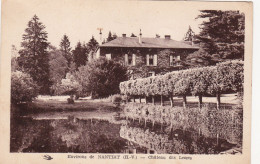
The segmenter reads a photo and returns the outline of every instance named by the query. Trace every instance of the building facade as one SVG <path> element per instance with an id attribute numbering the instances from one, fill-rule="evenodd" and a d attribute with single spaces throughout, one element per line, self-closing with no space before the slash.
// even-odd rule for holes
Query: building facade
<path id="1" fill-rule="evenodd" d="M 189 54 L 199 49 L 199 47 L 193 45 L 192 42 L 186 42 L 176 41 L 171 39 L 170 35 L 165 35 L 165 38 L 161 38 L 157 36 L 156 38 L 143 38 L 141 33 L 138 37 L 128 37 L 124 34 L 120 37 L 119 37 L 109 42 L 100 45 L 97 55 L 105 57 L 110 60 L 114 60 L 118 62 L 127 67 L 129 74 L 129 79 L 135 79 L 141 77 L 156 76 L 154 75 L 163 74 L 167 72 L 182 69 L 184 68 L 183 59 Z"/>

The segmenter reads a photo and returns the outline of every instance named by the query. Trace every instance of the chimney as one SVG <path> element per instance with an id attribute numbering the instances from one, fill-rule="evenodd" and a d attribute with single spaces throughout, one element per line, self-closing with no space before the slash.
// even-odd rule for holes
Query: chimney
<path id="1" fill-rule="evenodd" d="M 125 38 L 126 36 L 126 34 L 122 34 L 122 37 Z"/>
<path id="2" fill-rule="evenodd" d="M 140 28 L 139 41 L 140 45 L 142 42 L 142 35 L 141 30 Z"/>
<path id="3" fill-rule="evenodd" d="M 171 36 L 169 35 L 165 35 L 165 39 L 170 40 L 171 38 Z"/>

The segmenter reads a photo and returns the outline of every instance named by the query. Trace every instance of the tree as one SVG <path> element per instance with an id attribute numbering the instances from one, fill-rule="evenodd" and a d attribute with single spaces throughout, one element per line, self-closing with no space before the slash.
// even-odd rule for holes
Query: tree
<path id="1" fill-rule="evenodd" d="M 78 42 L 74 50 L 72 51 L 74 60 L 76 67 L 76 69 L 81 66 L 86 65 L 86 63 L 88 59 L 87 55 L 87 51 L 86 47 L 79 42 Z"/>
<path id="2" fill-rule="evenodd" d="M 19 55 L 17 48 L 13 45 L 12 44 L 11 55 L 11 70 L 12 72 L 18 70 L 19 68 L 17 59 Z"/>
<path id="3" fill-rule="evenodd" d="M 108 34 L 107 42 L 111 41 L 117 38 L 117 36 L 114 32 L 113 36 L 110 30 Z"/>
<path id="4" fill-rule="evenodd" d="M 87 53 L 91 51 L 95 51 L 99 45 L 99 44 L 93 36 L 92 37 L 87 44 L 87 51 L 88 49 Z"/>
<path id="5" fill-rule="evenodd" d="M 137 37 L 133 32 L 130 37 Z"/>
<path id="6" fill-rule="evenodd" d="M 82 88 L 82 87 L 76 79 L 71 73 L 67 73 L 66 76 L 66 78 L 62 79 L 60 84 L 57 86 L 56 90 L 56 94 L 65 95 L 63 94 L 67 95 L 71 95 L 76 94 L 81 92 Z"/>
<path id="7" fill-rule="evenodd" d="M 111 30 L 110 32 L 109 30 L 107 41 L 108 42 L 114 39 L 112 36 Z"/>
<path id="8" fill-rule="evenodd" d="M 62 53 L 62 55 L 66 58 L 69 68 L 70 66 L 70 65 L 73 59 L 71 54 L 71 50 L 70 43 L 68 36 L 65 34 L 62 39 L 60 43 L 60 49 Z"/>
<path id="9" fill-rule="evenodd" d="M 202 10 L 200 15 L 196 18 L 205 19 L 201 25 L 201 32 L 196 37 L 196 42 L 200 44 L 203 49 L 209 54 L 219 58 L 220 60 L 233 59 L 244 59 L 244 44 L 245 22 L 245 18 L 244 14 L 237 11 L 231 11 L 209 10 Z"/>
<path id="10" fill-rule="evenodd" d="M 214 56 L 209 55 L 207 52 L 202 49 L 199 49 L 199 50 L 192 53 L 188 55 L 185 59 L 185 65 L 186 65 L 191 68 L 193 67 L 197 67 L 213 65 L 218 61 L 213 60 L 215 59 Z"/>
<path id="11" fill-rule="evenodd" d="M 91 94 L 94 97 L 105 97 L 110 95 L 113 94 L 119 93 L 119 83 L 123 81 L 127 80 L 126 69 L 126 68 L 122 66 L 122 65 L 111 60 L 107 60 L 106 58 L 102 57 L 89 62 L 86 66 L 84 66 L 80 67 L 75 76 L 76 78 L 82 86 L 84 91 L 82 92 Z"/>
<path id="12" fill-rule="evenodd" d="M 193 41 L 193 38 L 195 34 L 189 25 L 189 28 L 186 34 L 185 35 L 184 39 L 182 40 L 187 41 Z"/>
<path id="13" fill-rule="evenodd" d="M 45 30 L 45 26 L 40 22 L 38 17 L 36 15 L 29 21 L 28 26 L 25 30 L 25 34 L 23 36 L 23 40 L 21 44 L 22 49 L 19 52 L 20 57 L 18 57 L 18 63 L 21 68 L 22 69 L 31 76 L 36 83 L 40 86 L 40 93 L 43 94 L 47 94 L 49 93 L 49 89 L 51 84 L 49 78 L 49 62 L 47 50 L 48 45 L 47 38 L 47 33 Z"/>
<path id="14" fill-rule="evenodd" d="M 51 51 L 49 53 L 49 58 L 50 76 L 50 80 L 52 83 L 51 89 L 52 93 L 55 91 L 55 86 L 60 83 L 63 78 L 65 78 L 68 68 L 68 62 L 64 56 L 63 57 L 62 51 L 52 46 L 50 46 Z"/>
<path id="15" fill-rule="evenodd" d="M 37 85 L 30 76 L 29 74 L 24 73 L 20 71 L 15 71 L 11 73 L 11 101 L 13 104 L 17 104 L 21 102 L 25 102 L 32 101 L 38 94 L 38 87 Z"/>

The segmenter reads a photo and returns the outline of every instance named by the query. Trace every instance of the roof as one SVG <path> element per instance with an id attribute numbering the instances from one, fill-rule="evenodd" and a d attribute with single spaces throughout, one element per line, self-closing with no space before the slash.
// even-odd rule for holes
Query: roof
<path id="1" fill-rule="evenodd" d="M 130 47 L 149 48 L 166 48 L 185 49 L 199 49 L 199 47 L 197 46 L 193 46 L 190 44 L 186 42 L 171 40 L 173 39 L 155 38 L 143 38 L 142 36 L 142 43 L 139 43 L 139 38 L 137 37 L 119 37 L 109 42 L 100 45 L 100 47 Z"/>

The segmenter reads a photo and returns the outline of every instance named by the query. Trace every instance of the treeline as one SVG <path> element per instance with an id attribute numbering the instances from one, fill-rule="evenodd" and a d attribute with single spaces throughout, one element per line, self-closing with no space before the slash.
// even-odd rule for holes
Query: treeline
<path id="1" fill-rule="evenodd" d="M 126 80 L 126 70 L 118 64 L 112 61 L 107 61 L 105 58 L 95 59 L 95 53 L 99 45 L 93 36 L 87 43 L 83 42 L 78 42 L 74 49 L 71 48 L 69 37 L 65 34 L 61 39 L 59 47 L 54 47 L 48 41 L 48 34 L 45 30 L 45 26 L 35 14 L 32 19 L 29 21 L 22 38 L 21 49 L 17 50 L 15 46 L 12 47 L 12 69 L 12 82 L 11 86 L 12 94 L 12 102 L 17 103 L 26 101 L 30 101 L 39 94 L 46 95 L 74 94 L 83 95 L 93 94 L 97 97 L 104 96 L 109 96 L 110 94 L 119 93 L 119 82 Z M 112 40 L 116 38 L 116 34 L 112 35 L 110 31 L 107 40 Z"/>
<path id="2" fill-rule="evenodd" d="M 235 61 L 230 61 L 219 63 L 215 66 L 198 68 L 171 72 L 164 75 L 133 80 L 126 81 L 120 83 L 120 89 L 121 93 L 126 95 L 133 96 L 141 96 L 147 98 L 148 96 L 152 96 L 154 104 L 154 96 L 165 96 L 169 97 L 172 106 L 174 105 L 173 100 L 173 96 L 183 96 L 183 100 L 184 108 L 186 105 L 186 96 L 189 95 L 199 96 L 199 105 L 201 108 L 202 100 L 202 96 L 208 95 L 212 95 L 217 97 L 217 104 L 219 109 L 220 101 L 220 95 L 227 92 L 243 92 L 244 75 L 243 73 L 244 67 L 243 61 L 233 60 Z"/>

